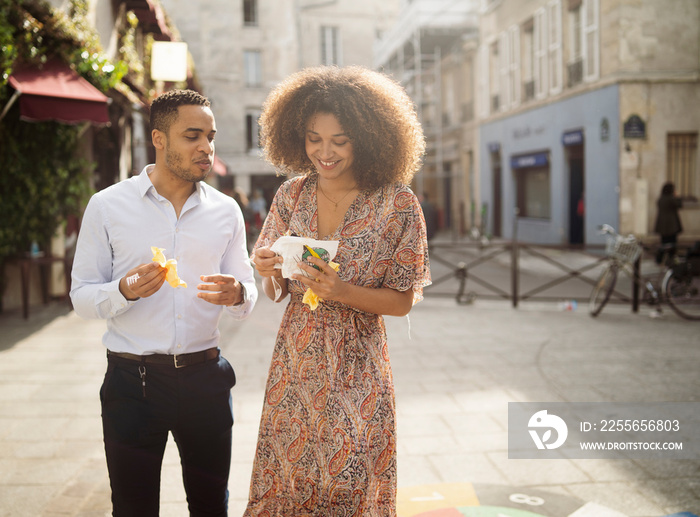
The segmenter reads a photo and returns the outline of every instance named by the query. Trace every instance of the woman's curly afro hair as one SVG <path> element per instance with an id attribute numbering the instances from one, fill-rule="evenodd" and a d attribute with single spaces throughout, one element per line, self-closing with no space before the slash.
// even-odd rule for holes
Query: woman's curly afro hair
<path id="1" fill-rule="evenodd" d="M 265 101 L 260 119 L 260 138 L 266 160 L 276 167 L 281 174 L 312 174 L 316 171 L 305 150 L 305 134 L 308 121 L 317 113 L 329 113 L 335 116 L 352 143 L 354 154 L 353 169 L 359 188 L 372 190 L 396 182 L 408 184 L 420 167 L 425 148 L 424 136 L 412 102 L 402 87 L 387 76 L 360 66 L 341 67 L 324 66 L 305 69 L 290 76 L 276 87 Z"/>

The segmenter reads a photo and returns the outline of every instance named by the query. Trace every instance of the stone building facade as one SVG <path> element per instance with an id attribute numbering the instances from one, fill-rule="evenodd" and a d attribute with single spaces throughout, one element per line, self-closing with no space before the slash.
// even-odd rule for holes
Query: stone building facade
<path id="1" fill-rule="evenodd" d="M 692 199 L 700 197 L 697 140 L 700 127 L 700 43 L 700 4 L 695 0 L 489 0 L 440 3 L 427 0 L 404 0 L 397 24 L 377 46 L 374 65 L 401 80 L 416 101 L 429 143 L 425 165 L 414 186 L 438 203 L 444 228 L 449 228 L 454 236 L 484 234 L 550 244 L 601 243 L 598 226 L 607 222 L 623 233 L 632 232 L 652 241 L 657 199 L 664 182 L 672 180 L 685 200 L 682 214 L 685 240 L 700 238 L 700 209 Z"/>
<path id="2" fill-rule="evenodd" d="M 528 0 L 484 0 L 480 21 L 478 114 L 480 119 L 479 139 L 480 197 L 489 207 L 489 229 L 495 234 L 510 238 L 517 222 L 518 238 L 529 241 L 558 244 L 602 242 L 596 228 L 606 222 L 622 233 L 633 233 L 652 239 L 657 198 L 665 181 L 673 181 L 686 201 L 681 214 L 688 240 L 700 236 L 700 212 L 694 198 L 700 197 L 700 181 L 697 156 L 697 139 L 700 128 L 700 3 L 692 0 Z"/>

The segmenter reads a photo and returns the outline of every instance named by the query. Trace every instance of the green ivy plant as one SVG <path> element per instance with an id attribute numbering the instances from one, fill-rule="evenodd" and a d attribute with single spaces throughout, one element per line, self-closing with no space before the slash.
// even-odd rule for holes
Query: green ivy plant
<path id="1" fill-rule="evenodd" d="M 56 230 L 69 214 L 77 215 L 91 193 L 90 180 L 94 165 L 78 157 L 81 127 L 50 122 L 29 123 L 20 120 L 18 103 L 14 103 L 0 123 L 0 161 L 3 165 L 3 171 L 0 175 L 0 299 L 4 289 L 4 265 L 7 260 L 25 255 L 33 241 L 37 242 L 45 249 Z M 6 106 L 14 92 L 7 82 L 16 63 L 21 61 L 39 66 L 53 58 L 57 58 L 73 66 L 76 71 L 104 93 L 116 86 L 129 69 L 124 61 L 111 62 L 104 55 L 97 36 L 86 21 L 87 5 L 86 0 L 72 0 L 67 13 L 54 9 L 44 0 L 0 0 L 0 111 Z"/>

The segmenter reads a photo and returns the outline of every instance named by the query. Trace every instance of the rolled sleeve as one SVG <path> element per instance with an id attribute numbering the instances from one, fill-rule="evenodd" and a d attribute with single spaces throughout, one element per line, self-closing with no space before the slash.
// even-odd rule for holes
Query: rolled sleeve
<path id="1" fill-rule="evenodd" d="M 119 279 L 112 280 L 112 260 L 108 235 L 98 197 L 93 197 L 86 208 L 81 229 L 79 235 L 72 271 L 72 282 L 70 296 L 74 309 L 79 316 L 88 319 L 105 319 L 113 317 L 129 309 L 134 304 L 124 297 L 119 289 Z"/>

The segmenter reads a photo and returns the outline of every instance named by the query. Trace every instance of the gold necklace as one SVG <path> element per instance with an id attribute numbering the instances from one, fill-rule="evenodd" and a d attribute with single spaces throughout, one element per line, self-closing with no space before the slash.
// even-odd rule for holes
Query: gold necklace
<path id="1" fill-rule="evenodd" d="M 321 185 L 319 181 L 317 184 L 320 191 L 326 199 L 328 199 L 334 206 L 334 211 L 338 211 L 337 210 L 339 203 L 343 201 L 348 195 L 350 193 L 356 189 L 356 185 L 354 186 L 343 195 L 337 202 L 332 199 L 326 194 Z"/>

